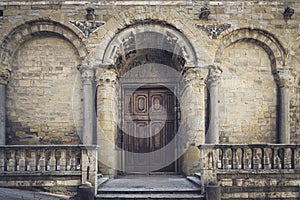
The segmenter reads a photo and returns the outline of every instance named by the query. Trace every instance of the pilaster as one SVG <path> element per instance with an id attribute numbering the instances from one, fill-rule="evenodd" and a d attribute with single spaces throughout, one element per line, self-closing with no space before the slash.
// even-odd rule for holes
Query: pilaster
<path id="1" fill-rule="evenodd" d="M 7 85 L 10 78 L 10 72 L 8 69 L 0 68 L 0 145 L 5 145 L 6 143 L 6 107 L 5 109 L 6 103 L 6 85 Z"/>

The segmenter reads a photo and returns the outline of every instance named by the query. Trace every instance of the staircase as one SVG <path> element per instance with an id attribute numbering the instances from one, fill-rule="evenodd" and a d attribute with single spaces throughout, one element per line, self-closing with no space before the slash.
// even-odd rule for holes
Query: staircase
<path id="1" fill-rule="evenodd" d="M 102 181 L 98 188 L 98 193 L 96 197 L 97 200 L 114 199 L 141 199 L 139 200 L 148 199 L 200 199 L 200 200 L 205 198 L 201 194 L 200 187 L 182 176 L 174 175 L 156 175 L 146 176 L 130 175 L 108 180 L 109 181 Z"/>

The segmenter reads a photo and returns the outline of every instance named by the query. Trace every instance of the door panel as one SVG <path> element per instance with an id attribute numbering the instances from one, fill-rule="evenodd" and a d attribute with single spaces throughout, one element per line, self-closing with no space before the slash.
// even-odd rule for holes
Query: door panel
<path id="1" fill-rule="evenodd" d="M 168 166 L 166 160 L 170 160 L 170 158 L 175 158 L 175 148 L 167 151 L 159 151 L 167 145 L 175 136 L 175 107 L 174 109 L 175 101 L 174 94 L 169 90 L 165 88 L 160 88 L 156 89 L 149 89 L 125 90 L 124 95 L 125 102 L 124 103 L 124 122 L 123 145 L 125 160 L 125 172 L 143 172 L 158 171 L 175 172 L 175 164 L 173 163 Z"/>

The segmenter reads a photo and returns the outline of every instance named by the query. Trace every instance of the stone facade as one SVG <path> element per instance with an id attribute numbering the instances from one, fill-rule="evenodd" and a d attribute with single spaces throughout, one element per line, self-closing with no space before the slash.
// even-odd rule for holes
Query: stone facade
<path id="1" fill-rule="evenodd" d="M 3 0 L 0 5 L 3 14 L 0 18 L 0 90 L 2 95 L 0 101 L 0 144 L 88 144 L 95 143 L 99 145 L 99 154 L 100 168 L 103 173 L 113 176 L 122 168 L 122 153 L 117 147 L 122 117 L 122 86 L 119 82 L 127 71 L 151 63 L 157 63 L 171 67 L 183 79 L 176 87 L 180 105 L 177 122 L 185 139 L 182 148 L 186 151 L 178 163 L 181 173 L 190 174 L 198 169 L 199 152 L 194 146 L 206 143 L 299 143 L 300 136 L 299 113 L 300 109 L 299 88 L 300 56 L 299 37 L 300 5 L 298 1 L 182 1 L 178 0 L 168 1 L 52 1 Z M 154 69 L 145 73 L 141 71 L 140 83 L 168 85 L 173 77 L 150 76 Z M 294 10 L 294 15 L 288 16 L 286 11 L 287 6 Z M 210 12 L 202 13 L 204 7 L 208 8 Z M 284 71 L 288 71 L 288 75 L 282 75 Z"/>

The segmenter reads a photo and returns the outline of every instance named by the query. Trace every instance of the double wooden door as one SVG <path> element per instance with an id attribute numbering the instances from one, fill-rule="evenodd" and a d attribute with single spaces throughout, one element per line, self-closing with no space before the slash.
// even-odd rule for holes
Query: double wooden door
<path id="1" fill-rule="evenodd" d="M 157 88 L 153 89 L 141 89 L 133 90 L 127 89 L 124 93 L 124 114 L 123 141 L 125 172 L 140 172 L 144 173 L 155 172 L 175 172 L 175 151 L 174 146 L 169 145 L 174 138 L 175 134 L 175 121 L 176 117 L 175 110 L 175 98 L 173 92 L 166 88 Z"/>

